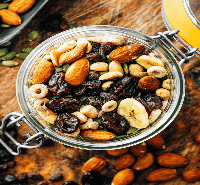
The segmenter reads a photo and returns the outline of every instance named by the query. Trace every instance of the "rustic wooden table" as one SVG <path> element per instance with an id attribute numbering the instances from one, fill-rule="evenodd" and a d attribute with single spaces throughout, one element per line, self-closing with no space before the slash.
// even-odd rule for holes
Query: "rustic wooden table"
<path id="1" fill-rule="evenodd" d="M 55 32 L 49 31 L 45 31 L 38 26 L 43 17 L 56 12 L 60 12 L 70 25 L 76 24 L 77 26 L 98 25 L 110 25 L 119 26 L 132 29 L 140 32 L 149 36 L 157 35 L 155 33 L 166 31 L 161 14 L 161 10 L 162 0 L 151 0 L 147 1 L 143 0 L 92 0 L 94 1 L 87 0 L 83 1 L 79 0 L 51 0 L 46 5 L 22 31 L 14 38 L 11 41 L 10 51 L 15 51 L 19 53 L 26 47 L 35 47 L 46 39 L 55 34 Z M 187 166 L 178 169 L 178 177 L 172 181 L 160 183 L 151 183 L 146 180 L 147 175 L 154 169 L 158 168 L 158 164 L 155 163 L 151 168 L 136 174 L 135 179 L 132 184 L 165 184 L 169 185 L 174 184 L 182 184 L 180 185 L 191 184 L 183 180 L 181 174 L 184 170 L 200 167 L 200 145 L 195 144 L 194 139 L 199 130 L 200 112 L 200 97 L 199 93 L 200 87 L 200 61 L 197 56 L 188 63 L 181 66 L 186 80 L 186 94 L 184 103 L 181 110 L 175 120 L 161 133 L 166 143 L 166 150 L 153 150 L 155 157 L 164 152 L 173 152 L 184 156 L 188 158 L 190 162 Z M 16 165 L 12 168 L 7 170 L 5 173 L 10 173 L 17 176 L 22 172 L 35 172 L 39 173 L 43 176 L 44 180 L 51 184 L 59 185 L 66 181 L 72 180 L 81 184 L 82 173 L 81 168 L 85 161 L 94 156 L 98 156 L 103 158 L 107 161 L 107 165 L 101 173 L 106 176 L 106 184 L 110 184 L 114 175 L 119 171 L 115 169 L 115 164 L 117 157 L 112 157 L 108 155 L 106 151 L 90 151 L 64 146 L 56 142 L 52 142 L 50 146 L 45 146 L 32 150 L 28 150 L 23 154 L 14 158 Z M 16 58 L 19 63 L 17 67 L 6 67 L 0 64 L 0 118 L 11 112 L 21 112 L 16 96 L 15 85 L 16 79 L 20 66 L 23 62 L 23 60 Z M 30 43 L 27 38 L 28 34 L 34 30 L 39 31 L 39 37 Z M 57 173 L 63 174 L 62 181 L 51 183 L 48 178 Z M 19 134 L 30 132 L 28 127 L 18 129 Z M 30 183 L 36 185 L 38 181 Z M 190 183 L 193 184 L 200 184 L 200 182 Z"/>

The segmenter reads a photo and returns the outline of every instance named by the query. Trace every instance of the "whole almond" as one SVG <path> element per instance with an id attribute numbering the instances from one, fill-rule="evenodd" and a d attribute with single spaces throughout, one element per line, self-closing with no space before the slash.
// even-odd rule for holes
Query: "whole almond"
<path id="1" fill-rule="evenodd" d="M 1 8 L 0 13 L 1 22 L 6 24 L 15 26 L 20 25 L 22 21 L 19 15 L 16 13 L 10 10 L 6 9 L 2 9 Z"/>
<path id="2" fill-rule="evenodd" d="M 110 140 L 116 136 L 116 135 L 111 132 L 106 131 L 102 130 L 85 130 L 87 131 L 83 131 L 81 134 L 81 136 L 92 139 L 102 141 Z"/>
<path id="3" fill-rule="evenodd" d="M 76 86 L 82 84 L 82 83 L 88 75 L 90 66 L 89 60 L 86 58 L 82 58 L 76 61 L 72 64 L 71 65 L 67 70 L 65 74 L 65 80 L 70 84 L 74 86 Z"/>
<path id="4" fill-rule="evenodd" d="M 134 165 L 133 165 L 132 169 L 135 171 L 140 171 L 148 168 L 153 165 L 154 161 L 154 157 L 151 153 L 147 153 L 144 157 L 140 158 L 138 158 L 138 159 Z"/>
<path id="5" fill-rule="evenodd" d="M 198 168 L 194 168 L 196 169 L 191 169 L 187 170 L 182 173 L 183 179 L 188 182 L 194 182 L 200 180 L 200 169 Z"/>
<path id="6" fill-rule="evenodd" d="M 82 171 L 85 172 L 92 171 L 90 170 L 101 171 L 106 165 L 106 161 L 103 159 L 99 157 L 93 157 L 86 162 L 84 164 L 82 168 Z"/>
<path id="7" fill-rule="evenodd" d="M 147 146 L 145 142 L 141 143 L 136 145 L 134 145 L 130 147 L 131 149 L 132 154 L 136 157 L 141 158 L 145 156 L 147 151 Z"/>
<path id="8" fill-rule="evenodd" d="M 132 164 L 135 162 L 135 158 L 130 154 L 129 153 L 125 154 L 117 159 L 115 166 L 117 170 L 121 170 L 129 167 L 133 165 Z"/>
<path id="9" fill-rule="evenodd" d="M 165 154 L 160 154 L 162 155 L 158 156 L 157 160 L 160 165 L 164 167 L 175 168 L 184 166 L 188 164 L 189 163 L 188 159 L 180 155 L 172 153 L 163 153 Z"/>
<path id="10" fill-rule="evenodd" d="M 157 169 L 153 171 L 147 176 L 147 180 L 150 181 L 155 182 L 164 181 L 168 181 L 174 179 L 178 176 L 177 171 L 174 169 L 162 168 L 158 168 L 160 169 Z"/>
<path id="11" fill-rule="evenodd" d="M 109 58 L 114 61 L 116 61 L 120 63 L 123 63 L 131 61 L 137 58 L 143 54 L 145 50 L 145 46 L 140 44 L 133 44 L 129 45 L 126 45 L 118 48 L 114 50 L 109 54 Z"/>
<path id="12" fill-rule="evenodd" d="M 150 139 L 146 141 L 147 144 L 154 148 L 159 149 L 165 149 L 166 145 L 165 147 L 165 142 L 163 138 L 162 138 L 160 134 L 158 134 L 156 135 Z"/>
<path id="13" fill-rule="evenodd" d="M 54 69 L 54 67 L 52 63 L 46 60 L 42 60 L 36 67 L 34 73 L 33 72 L 32 83 L 33 85 L 38 84 L 42 84 L 46 82 L 52 74 Z"/>
<path id="14" fill-rule="evenodd" d="M 133 170 L 129 169 L 125 169 L 123 170 L 122 170 L 115 175 L 112 181 L 111 185 L 127 185 L 131 183 L 134 179 L 135 178 Z"/>
<path id="15" fill-rule="evenodd" d="M 129 148 L 130 147 L 126 147 L 126 148 L 117 149 L 111 150 L 107 150 L 107 153 L 112 156 L 121 156 L 126 153 L 128 152 Z"/>

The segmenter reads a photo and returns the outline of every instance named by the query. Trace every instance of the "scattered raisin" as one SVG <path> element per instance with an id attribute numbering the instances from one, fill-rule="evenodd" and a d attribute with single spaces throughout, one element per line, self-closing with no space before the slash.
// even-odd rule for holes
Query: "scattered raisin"
<path id="1" fill-rule="evenodd" d="M 81 179 L 82 185 L 102 185 L 103 183 L 103 178 L 101 174 L 99 172 L 95 171 L 91 170 L 93 171 L 86 172 L 84 173 Z"/>

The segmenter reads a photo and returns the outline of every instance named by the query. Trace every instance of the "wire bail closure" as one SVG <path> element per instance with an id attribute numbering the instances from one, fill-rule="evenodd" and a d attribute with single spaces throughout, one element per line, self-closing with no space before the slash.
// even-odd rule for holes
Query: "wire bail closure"
<path id="1" fill-rule="evenodd" d="M 0 142 L 12 155 L 16 156 L 21 154 L 21 149 L 32 149 L 37 148 L 43 145 L 44 141 L 44 137 L 43 133 L 40 132 L 27 121 L 26 117 L 22 114 L 14 112 L 11 112 L 3 118 L 2 125 L 0 126 L 0 130 L 2 130 L 3 134 L 7 136 L 14 144 L 16 147 L 16 151 L 12 148 L 6 143 L 4 142 L 2 138 L 0 138 Z M 23 121 L 35 134 L 36 135 L 27 134 L 28 138 L 24 143 L 20 143 L 10 135 L 10 134 L 7 130 L 10 126 L 15 125 L 18 127 L 21 127 L 20 121 Z M 30 142 L 37 143 L 36 145 L 30 146 L 29 145 Z"/>
<path id="2" fill-rule="evenodd" d="M 181 67 L 183 63 L 188 63 L 191 58 L 195 57 L 195 54 L 198 49 L 198 47 L 195 47 L 191 49 L 187 49 L 187 53 L 183 53 L 172 41 L 173 37 L 175 40 L 178 39 L 178 34 L 179 30 L 174 30 L 172 31 L 168 31 L 161 33 L 163 32 L 158 32 L 156 36 L 152 36 L 153 39 L 158 39 L 161 43 L 163 45 L 176 57 L 181 61 L 177 64 L 179 64 Z"/>

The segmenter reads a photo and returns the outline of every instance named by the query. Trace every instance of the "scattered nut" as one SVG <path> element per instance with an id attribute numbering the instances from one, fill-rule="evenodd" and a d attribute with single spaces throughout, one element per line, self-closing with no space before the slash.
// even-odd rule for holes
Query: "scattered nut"
<path id="1" fill-rule="evenodd" d="M 87 117 L 92 118 L 96 118 L 98 115 L 98 111 L 94 106 L 90 105 L 85 105 L 87 106 L 84 106 L 80 108 L 80 112 L 87 116 Z"/>
<path id="2" fill-rule="evenodd" d="M 115 166 L 117 170 L 121 170 L 129 167 L 133 165 L 132 164 L 135 162 L 135 158 L 130 154 L 129 153 L 125 154 L 117 159 Z"/>
<path id="3" fill-rule="evenodd" d="M 84 164 L 82 168 L 82 171 L 85 172 L 92 171 L 90 170 L 101 171 L 106 165 L 106 161 L 103 159 L 99 157 L 93 157 L 86 162 Z"/>

